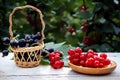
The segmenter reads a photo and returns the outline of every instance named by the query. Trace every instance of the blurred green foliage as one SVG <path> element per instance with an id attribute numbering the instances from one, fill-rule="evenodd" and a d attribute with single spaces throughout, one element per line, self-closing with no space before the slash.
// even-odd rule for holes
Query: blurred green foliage
<path id="1" fill-rule="evenodd" d="M 3 37 L 8 36 L 9 38 L 8 27 L 9 29 L 9 24 L 8 19 L 9 21 L 9 15 L 13 9 L 14 7 L 19 6 L 28 5 L 32 5 L 38 8 L 42 11 L 44 18 L 44 19 L 46 26 L 45 30 L 45 34 L 46 40 L 45 38 L 45 43 L 49 42 L 53 42 L 57 43 L 62 42 L 66 42 L 66 44 L 74 46 L 78 46 L 82 47 L 84 51 L 88 50 L 90 48 L 94 49 L 96 51 L 105 51 L 109 52 L 112 51 L 116 52 L 120 51 L 119 47 L 120 43 L 120 13 L 120 4 L 115 3 L 114 0 L 0 0 L 0 46 L 1 50 L 7 47 L 2 44 L 2 41 Z M 29 34 L 35 33 L 39 31 L 41 31 L 41 26 L 38 13 L 37 13 L 31 9 L 24 9 L 26 10 L 22 10 L 16 11 L 16 12 L 13 17 L 13 29 L 14 35 L 19 34 L 21 35 L 21 37 L 28 33 Z M 83 39 L 87 36 L 88 37 L 89 35 L 90 39 L 87 40 L 93 39 L 90 41 L 87 42 L 92 44 L 89 45 L 85 44 L 85 39 Z M 80 10 L 82 6 L 86 6 L 88 10 L 82 11 L 78 11 Z M 87 25 L 83 28 L 82 24 L 84 22 L 87 21 Z M 84 29 L 88 31 L 83 31 Z"/>

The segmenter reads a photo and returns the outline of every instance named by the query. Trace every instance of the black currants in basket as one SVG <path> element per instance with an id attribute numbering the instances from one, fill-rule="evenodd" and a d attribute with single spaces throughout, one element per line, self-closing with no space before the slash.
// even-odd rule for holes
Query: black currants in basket
<path id="1" fill-rule="evenodd" d="M 3 40 L 3 44 L 9 46 L 10 45 L 13 49 L 20 48 L 25 47 L 23 48 L 27 47 L 38 46 L 39 44 L 40 41 L 41 43 L 42 35 L 41 36 L 40 32 L 38 32 L 34 35 L 32 35 L 26 34 L 24 38 L 18 39 L 18 36 L 14 38 L 10 41 L 10 38 L 8 37 L 4 37 Z M 7 49 L 6 49 L 2 51 L 2 57 L 7 56 L 9 52 Z"/>
<path id="2" fill-rule="evenodd" d="M 40 43 L 42 36 L 40 33 L 38 33 L 34 35 L 25 35 L 25 37 L 21 39 L 17 40 L 16 39 L 10 42 L 11 47 L 13 48 L 22 47 L 20 48 L 25 47 L 37 46 L 38 44 L 39 41 Z"/>

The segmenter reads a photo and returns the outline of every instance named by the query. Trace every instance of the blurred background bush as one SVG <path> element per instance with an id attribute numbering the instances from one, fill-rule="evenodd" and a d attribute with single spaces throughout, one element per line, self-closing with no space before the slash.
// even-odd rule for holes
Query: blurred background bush
<path id="1" fill-rule="evenodd" d="M 0 50 L 7 48 L 7 46 L 3 44 L 3 38 L 7 36 L 8 38 L 9 36 L 9 31 L 8 33 L 9 23 L 9 16 L 11 12 L 16 6 L 31 5 L 32 5 L 38 8 L 42 11 L 44 18 L 44 19 L 46 26 L 45 30 L 45 34 L 46 40 L 45 38 L 45 43 L 49 42 L 53 42 L 57 43 L 62 42 L 66 42 L 65 44 L 73 46 L 78 46 L 82 47 L 84 51 L 85 51 L 91 48 L 98 52 L 102 51 L 109 52 L 119 52 L 120 50 L 119 46 L 120 44 L 120 0 L 0 0 Z M 15 35 L 20 33 L 21 37 L 28 33 L 29 34 L 35 33 L 41 30 L 41 24 L 39 19 L 39 15 L 34 11 L 31 9 L 27 9 L 23 10 L 20 10 L 15 13 L 13 17 L 13 31 Z"/>

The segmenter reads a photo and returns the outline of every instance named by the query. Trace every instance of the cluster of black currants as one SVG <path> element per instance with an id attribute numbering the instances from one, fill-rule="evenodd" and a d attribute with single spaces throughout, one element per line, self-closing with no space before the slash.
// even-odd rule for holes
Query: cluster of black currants
<path id="1" fill-rule="evenodd" d="M 10 41 L 9 37 L 4 37 L 2 41 L 3 41 L 3 45 L 6 47 L 9 46 Z M 9 52 L 8 50 L 3 50 L 2 53 L 2 57 L 7 56 Z"/>
<path id="2" fill-rule="evenodd" d="M 45 57 L 43 58 L 48 58 L 49 60 L 49 54 L 53 52 L 59 52 L 60 54 L 61 59 L 62 58 L 64 54 L 63 53 L 63 52 L 58 51 L 53 48 L 48 48 L 50 49 L 44 49 L 41 54 L 41 56 Z"/>
<path id="3" fill-rule="evenodd" d="M 39 33 L 38 33 L 34 35 L 25 35 L 25 38 L 23 38 L 19 40 L 14 40 L 10 42 L 10 45 L 12 48 L 23 47 L 38 46 L 36 44 L 38 41 L 39 43 L 42 37 L 43 36 Z M 35 44 L 35 45 L 34 46 L 34 44 Z"/>
<path id="4" fill-rule="evenodd" d="M 11 47 L 15 49 L 16 48 L 21 47 L 19 48 L 25 47 L 38 46 L 38 44 L 41 40 L 42 36 L 39 32 L 34 35 L 28 35 L 28 34 L 24 36 L 26 37 L 23 38 L 18 40 L 16 39 L 10 41 L 9 37 L 7 37 L 3 38 L 3 44 L 5 45 L 9 45 L 9 43 Z M 2 51 L 3 57 L 8 55 L 9 51 L 8 50 L 4 50 Z"/>

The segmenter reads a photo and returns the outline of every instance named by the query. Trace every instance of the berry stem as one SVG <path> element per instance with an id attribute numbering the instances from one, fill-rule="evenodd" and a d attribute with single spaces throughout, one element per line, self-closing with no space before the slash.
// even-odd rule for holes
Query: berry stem
<path id="1" fill-rule="evenodd" d="M 83 0 L 83 6 L 85 6 L 85 0 Z"/>

